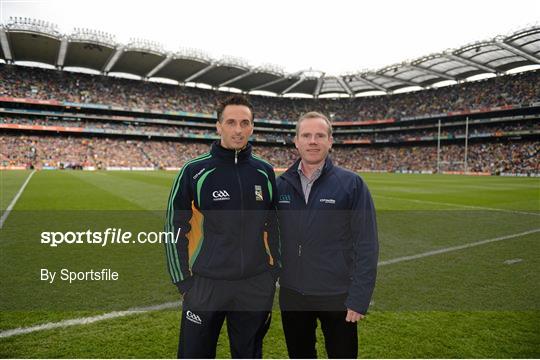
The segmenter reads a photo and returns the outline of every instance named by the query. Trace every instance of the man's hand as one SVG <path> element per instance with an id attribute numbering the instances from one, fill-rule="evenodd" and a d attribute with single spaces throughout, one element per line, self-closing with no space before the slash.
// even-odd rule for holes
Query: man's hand
<path id="1" fill-rule="evenodd" d="M 363 319 L 365 316 L 350 309 L 347 309 L 346 321 L 349 322 L 356 322 Z"/>

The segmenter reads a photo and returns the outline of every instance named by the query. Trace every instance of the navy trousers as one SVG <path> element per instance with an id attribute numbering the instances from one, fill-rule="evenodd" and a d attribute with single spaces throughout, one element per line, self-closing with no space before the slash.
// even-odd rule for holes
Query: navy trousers
<path id="1" fill-rule="evenodd" d="M 316 336 L 317 320 L 319 320 L 323 331 L 328 358 L 358 358 L 358 345 L 357 324 L 345 321 L 347 311 L 344 305 L 346 294 L 326 296 L 303 295 L 293 290 L 281 287 L 280 292 L 280 303 L 282 322 L 289 358 L 317 358 L 316 343 Z"/>
<path id="2" fill-rule="evenodd" d="M 272 304 L 275 291 L 275 282 L 273 276 L 268 272 L 250 278 L 232 281 L 211 279 L 195 276 L 193 286 L 184 297 L 178 352 L 178 358 L 215 358 L 218 338 L 224 322 L 226 319 L 231 354 L 232 358 L 262 358 L 262 343 L 270 325 Z"/>

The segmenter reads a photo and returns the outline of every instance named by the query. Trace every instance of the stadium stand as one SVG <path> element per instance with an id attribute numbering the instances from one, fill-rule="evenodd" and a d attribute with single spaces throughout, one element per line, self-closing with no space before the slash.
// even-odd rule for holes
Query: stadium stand
<path id="1" fill-rule="evenodd" d="M 144 167 L 167 168 L 177 167 L 192 158 L 208 151 L 208 144 L 166 141 L 144 141 L 95 137 L 82 137 L 35 135 L 1 135 L 0 140 L 2 150 L 0 161 L 4 166 L 32 166 L 40 168 L 77 168 L 89 167 L 99 169 L 122 167 Z M 418 172 L 433 172 L 438 152 L 434 146 L 404 146 L 402 147 L 341 147 L 333 149 L 332 156 L 337 164 L 359 171 Z M 504 143 L 482 143 L 474 144 L 469 147 L 469 170 L 473 172 L 498 174 L 503 173 L 512 173 L 529 174 L 540 173 L 538 157 L 540 153 L 540 146 L 538 142 L 524 141 Z M 291 147 L 258 146 L 255 151 L 280 169 L 286 167 L 296 159 L 296 151 Z M 444 164 L 442 171 L 459 171 L 463 169 L 464 146 L 459 145 L 450 145 L 441 147 L 441 156 Z"/>
<path id="2" fill-rule="evenodd" d="M 469 141 L 466 170 L 478 173 L 505 173 L 540 174 L 538 158 L 540 126 L 538 111 L 540 72 L 532 71 L 430 90 L 394 95 L 333 100 L 294 99 L 250 96 L 257 109 L 256 131 L 254 138 L 259 153 L 279 168 L 285 167 L 295 159 L 296 154 L 292 145 L 294 121 L 302 112 L 313 109 L 332 115 L 335 126 L 335 148 L 332 155 L 337 163 L 358 171 L 449 172 L 465 170 L 465 132 Z M 0 163 L 4 167 L 73 168 L 179 168 L 186 160 L 206 151 L 209 141 L 215 139 L 214 116 L 211 112 L 216 102 L 228 95 L 221 92 L 101 76 L 8 65 L 1 65 L 0 70 L 0 120 L 2 153 Z M 443 142 L 437 157 L 436 141 L 440 138 Z M 442 121 L 439 138 L 438 120 Z"/>
<path id="3" fill-rule="evenodd" d="M 333 121 L 355 121 L 379 119 L 400 119 L 406 117 L 465 111 L 513 105 L 520 106 L 538 101 L 540 97 L 540 70 L 522 73 L 451 86 L 390 96 L 381 96 L 338 99 L 319 99 L 315 102 L 310 99 L 299 99 L 250 96 L 256 110 L 255 117 L 259 119 L 294 121 L 299 115 L 308 111 L 319 111 L 329 115 Z M 229 94 L 210 90 L 102 76 L 32 68 L 3 65 L 0 69 L 0 96 L 65 101 L 86 104 L 103 104 L 128 108 L 162 111 L 179 111 L 212 114 L 216 103 Z"/>
<path id="4" fill-rule="evenodd" d="M 282 95 L 290 93 L 313 94 L 311 99 L 276 96 L 247 95 L 255 106 L 255 130 L 252 140 L 258 153 L 279 168 L 287 167 L 297 156 L 293 144 L 295 120 L 306 111 L 319 111 L 329 116 L 334 125 L 334 158 L 337 163 L 358 171 L 439 172 L 469 172 L 477 174 L 501 174 L 540 175 L 540 70 L 502 75 L 510 69 L 538 63 L 540 27 L 525 28 L 508 35 L 371 71 L 335 77 L 307 73 L 285 74 L 277 67 L 267 66 L 253 68 L 234 58 L 215 61 L 199 52 L 169 53 L 152 43 L 119 45 L 113 37 L 97 32 L 77 32 L 63 37 L 54 27 L 43 28 L 43 22 L 15 18 L 3 26 L 7 47 L 15 51 L 1 53 L 0 74 L 0 168 L 165 169 L 179 168 L 186 160 L 206 151 L 210 142 L 216 139 L 214 110 L 218 102 L 231 94 L 220 90 L 224 85 L 247 91 L 260 88 Z M 213 90 L 148 81 L 153 76 L 163 77 L 185 83 L 193 81 L 212 85 Z M 27 60 L 54 65 L 58 70 L 16 65 L 20 53 Z M 100 71 L 99 75 L 61 70 L 66 66 L 80 66 Z M 143 80 L 131 80 L 108 75 L 116 71 L 139 75 Z M 472 76 L 487 73 L 498 75 L 484 80 L 463 81 Z M 423 90 L 397 94 L 393 92 L 415 84 Z M 349 94 L 348 98 L 318 98 L 327 93 Z M 436 82 L 453 79 L 456 85 L 433 87 Z M 386 95 L 355 97 L 374 89 Z M 35 43 L 51 51 L 42 53 L 30 45 Z M 65 52 L 54 53 L 64 40 Z"/>

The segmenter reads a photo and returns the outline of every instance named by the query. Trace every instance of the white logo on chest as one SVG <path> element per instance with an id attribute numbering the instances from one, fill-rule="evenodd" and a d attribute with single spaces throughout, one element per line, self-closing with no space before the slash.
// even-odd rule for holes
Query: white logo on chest
<path id="1" fill-rule="evenodd" d="M 217 190 L 212 192 L 212 196 L 214 201 L 217 201 L 230 200 L 230 196 L 228 192 L 225 190 Z"/>
<path id="2" fill-rule="evenodd" d="M 321 198 L 320 201 L 322 203 L 331 204 L 335 204 L 336 200 L 335 202 L 335 199 L 327 199 Z"/>

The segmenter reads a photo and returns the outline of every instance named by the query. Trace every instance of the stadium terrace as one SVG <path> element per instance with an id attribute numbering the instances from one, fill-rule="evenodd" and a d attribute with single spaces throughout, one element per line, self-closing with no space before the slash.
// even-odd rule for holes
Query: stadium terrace
<path id="1" fill-rule="evenodd" d="M 540 26 L 524 28 L 507 35 L 500 35 L 490 39 L 467 44 L 456 49 L 448 49 L 440 53 L 428 54 L 417 59 L 388 65 L 376 70 L 368 70 L 336 76 L 327 76 L 324 71 L 301 70 L 294 73 L 285 73 L 279 65 L 251 66 L 246 60 L 235 57 L 224 57 L 220 59 L 213 59 L 200 50 L 184 49 L 177 52 L 168 51 L 158 42 L 141 39 L 133 39 L 127 44 L 117 43 L 115 35 L 88 29 L 75 29 L 69 34 L 59 33 L 57 25 L 38 20 L 15 17 L 0 26 L 1 47 L 0 58 L 7 63 L 26 61 L 44 63 L 59 69 L 76 67 L 90 69 L 101 74 L 118 73 L 127 73 L 143 79 L 160 78 L 168 79 L 181 84 L 197 83 L 204 84 L 214 89 L 231 88 L 244 92 L 263 91 L 279 95 L 298 94 L 316 97 L 327 94 L 338 94 L 352 96 L 375 91 L 386 94 L 410 87 L 425 89 L 444 81 L 461 82 L 473 76 L 484 74 L 500 75 L 510 70 L 523 66 L 540 64 Z"/>
<path id="2" fill-rule="evenodd" d="M 140 41 L 125 45 L 115 43 L 114 36 L 80 29 L 69 35 L 60 34 L 53 25 L 28 19 L 13 19 L 0 30 L 3 39 L 1 56 L 5 63 L 0 66 L 0 166 L 5 169 L 24 168 L 54 169 L 59 168 L 125 170 L 177 169 L 187 160 L 207 151 L 209 143 L 216 140 L 214 105 L 231 93 L 218 90 L 225 86 L 237 88 L 247 93 L 253 90 L 270 90 L 279 95 L 296 93 L 312 95 L 313 99 L 302 99 L 279 96 L 248 95 L 255 106 L 255 131 L 251 140 L 259 154 L 279 168 L 286 168 L 297 156 L 293 144 L 295 120 L 304 112 L 315 110 L 327 114 L 334 124 L 334 147 L 332 156 L 338 164 L 357 171 L 433 173 L 514 174 L 534 176 L 540 173 L 539 149 L 540 70 L 502 75 L 510 69 L 540 63 L 540 28 L 534 27 L 424 58 L 373 72 L 349 75 L 331 79 L 320 73 L 316 79 L 288 74 L 276 78 L 247 65 L 243 68 L 207 58 L 198 53 L 173 55 L 160 48 L 158 44 Z M 115 72 L 135 74 L 146 80 L 155 77 L 167 77 L 180 83 L 197 82 L 209 84 L 213 89 L 206 89 L 106 76 Z M 16 65 L 23 60 L 52 64 L 59 69 L 73 66 L 91 68 L 101 73 L 94 75 Z M 462 81 L 471 76 L 487 73 L 501 75 L 478 81 Z M 388 95 L 365 97 L 355 96 L 371 90 L 379 90 Z M 393 92 L 413 85 L 425 90 L 397 94 Z M 431 85 L 444 80 L 457 81 L 456 85 L 435 88 Z M 335 99 L 318 97 L 330 93 L 344 93 L 350 97 Z"/>

